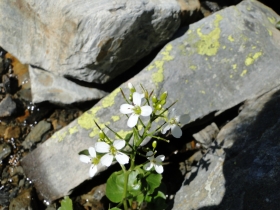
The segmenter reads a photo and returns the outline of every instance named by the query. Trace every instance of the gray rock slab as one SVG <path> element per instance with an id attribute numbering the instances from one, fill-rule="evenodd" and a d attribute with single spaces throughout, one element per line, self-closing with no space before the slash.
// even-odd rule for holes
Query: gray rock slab
<path id="1" fill-rule="evenodd" d="M 32 102 L 35 103 L 39 103 L 45 101 L 49 101 L 53 103 L 60 104 L 69 104 L 77 102 L 82 102 L 99 99 L 107 95 L 107 92 L 94 88 L 90 88 L 81 86 L 65 78 L 51 73 L 46 71 L 35 68 L 30 66 L 29 68 L 30 80 L 31 84 Z"/>
<path id="2" fill-rule="evenodd" d="M 129 80 L 141 93 L 140 83 L 149 90 L 154 90 L 154 95 L 158 95 L 167 90 L 169 95 L 167 102 L 167 106 L 177 100 L 175 107 L 179 114 L 189 113 L 191 121 L 198 119 L 216 111 L 224 110 L 234 106 L 248 99 L 253 98 L 270 90 L 280 84 L 280 72 L 277 68 L 280 64 L 280 32 L 273 26 L 280 17 L 270 9 L 256 1 L 244 1 L 236 7 L 230 7 L 191 25 L 187 31 L 181 31 L 174 40 L 169 43 L 160 51 L 156 57 L 146 68 L 133 78 Z M 123 137 L 130 132 L 126 125 L 127 118 L 118 112 L 120 105 L 125 103 L 118 88 L 100 101 L 96 105 L 66 127 L 57 132 L 49 139 L 24 158 L 22 162 L 26 175 L 32 179 L 39 195 L 47 200 L 53 200 L 70 193 L 71 189 L 88 179 L 88 165 L 79 163 L 78 152 L 91 146 L 97 141 L 99 131 L 94 123 L 94 119 L 103 129 L 107 124 Z M 129 93 L 126 83 L 121 86 L 125 93 Z"/>
<path id="3" fill-rule="evenodd" d="M 4 99 L 0 102 L 0 117 L 8 117 L 12 115 L 16 112 L 16 108 L 17 106 L 11 95 L 7 94 Z"/>
<path id="4" fill-rule="evenodd" d="M 114 0 L 113 2 L 110 0 L 86 0 L 82 1 L 78 0 L 26 0 L 18 1 L 2 0 L 0 3 L 0 19 L 4 20 L 0 24 L 0 45 L 19 59 L 22 63 L 34 65 L 57 74 L 89 82 L 103 83 L 111 79 L 125 71 L 143 57 L 147 55 L 156 47 L 163 43 L 171 37 L 178 28 L 180 24 L 180 7 L 176 0 Z"/>
<path id="5" fill-rule="evenodd" d="M 42 137 L 45 133 L 51 129 L 51 123 L 47 122 L 43 120 L 44 121 L 41 121 L 36 125 L 35 126 L 27 136 L 23 142 L 22 141 L 22 146 L 26 149 L 30 149 L 32 145 L 36 143 L 41 141 Z"/>
<path id="6" fill-rule="evenodd" d="M 182 186 L 175 196 L 174 210 L 203 209 L 234 209 L 238 210 L 245 209 L 278 209 L 279 205 L 279 198 L 280 194 L 278 188 L 280 181 L 279 175 L 280 169 L 279 163 L 280 153 L 280 137 L 280 116 L 279 105 L 280 87 L 279 87 L 255 100 L 250 101 L 237 117 L 222 128 L 215 142 L 197 165 L 188 173 Z"/>

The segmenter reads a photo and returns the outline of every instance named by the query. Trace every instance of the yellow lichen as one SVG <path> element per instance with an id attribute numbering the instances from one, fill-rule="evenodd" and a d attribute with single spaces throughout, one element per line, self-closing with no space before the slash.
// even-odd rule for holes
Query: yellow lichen
<path id="1" fill-rule="evenodd" d="M 195 71 L 197 68 L 197 66 L 193 65 L 191 65 L 190 68 L 191 69 Z"/>
<path id="2" fill-rule="evenodd" d="M 262 52 L 257 52 L 257 54 L 256 52 L 253 56 L 252 53 L 249 54 L 245 61 L 245 65 L 248 66 L 254 63 L 262 54 Z"/>
<path id="3" fill-rule="evenodd" d="M 185 80 L 185 83 L 188 83 L 188 80 Z"/>
<path id="4" fill-rule="evenodd" d="M 81 127 L 88 130 L 93 128 L 95 125 L 94 120 L 98 121 L 95 118 L 95 114 L 103 107 L 98 106 L 96 107 L 94 107 L 79 117 L 77 121 L 80 126 Z"/>
<path id="5" fill-rule="evenodd" d="M 271 32 L 268 28 L 267 30 L 270 36 L 272 36 L 272 30 Z"/>
<path id="6" fill-rule="evenodd" d="M 152 70 L 155 66 L 153 65 L 149 65 L 147 68 L 148 71 Z"/>
<path id="7" fill-rule="evenodd" d="M 154 61 L 155 62 L 146 68 L 149 71 L 153 69 L 154 68 L 156 68 L 157 71 L 152 74 L 152 81 L 158 85 L 158 83 L 162 82 L 164 78 L 164 73 L 163 75 L 164 68 L 164 64 L 166 61 L 170 61 L 174 59 L 174 58 L 175 57 L 170 55 L 170 51 L 172 50 L 172 46 L 173 45 L 170 44 L 166 45 L 162 52 L 159 54 L 163 55 L 161 59 Z"/>
<path id="8" fill-rule="evenodd" d="M 256 46 L 252 46 L 252 49 L 256 49 Z"/>
<path id="9" fill-rule="evenodd" d="M 127 131 L 121 130 L 116 133 L 121 136 L 123 140 L 126 136 L 126 135 L 131 133 L 133 131 Z M 119 139 L 116 135 L 115 137 Z"/>
<path id="10" fill-rule="evenodd" d="M 214 29 L 208 34 L 204 34 L 201 32 L 201 28 L 198 28 L 197 30 L 197 34 L 200 38 L 200 39 L 195 45 L 197 46 L 197 50 L 198 54 L 203 55 L 213 56 L 217 53 L 220 46 L 219 40 L 220 38 L 221 30 L 219 27 L 220 21 L 223 19 L 221 15 L 219 14 L 217 14 L 214 23 Z"/>
<path id="11" fill-rule="evenodd" d="M 276 21 L 274 17 L 270 18 L 272 17 L 267 17 L 271 24 L 275 25 L 276 23 Z"/>
<path id="12" fill-rule="evenodd" d="M 226 49 L 226 46 L 221 47 L 224 49 Z"/>
<path id="13" fill-rule="evenodd" d="M 114 100 L 117 95 L 120 91 L 120 89 L 118 88 L 116 89 L 110 94 L 103 99 L 102 102 L 103 107 L 106 108 L 112 106 L 114 104 Z"/>
<path id="14" fill-rule="evenodd" d="M 76 126 L 69 128 L 69 134 L 71 135 L 77 132 L 78 132 L 78 130 L 77 126 Z"/>
<path id="15" fill-rule="evenodd" d="M 234 70 L 237 68 L 237 64 L 233 64 L 232 67 Z"/>
<path id="16" fill-rule="evenodd" d="M 243 70 L 241 74 L 239 75 L 242 77 L 247 74 L 247 70 Z"/>
<path id="17" fill-rule="evenodd" d="M 230 78 L 233 78 L 233 75 L 230 75 Z"/>
<path id="18" fill-rule="evenodd" d="M 120 118 L 119 116 L 113 116 L 111 117 L 114 122 L 118 121 Z"/>
<path id="19" fill-rule="evenodd" d="M 204 90 L 199 91 L 200 93 L 205 94 L 206 94 Z"/>
<path id="20" fill-rule="evenodd" d="M 234 42 L 234 38 L 230 35 L 229 34 L 228 39 L 230 42 Z"/>
<path id="21" fill-rule="evenodd" d="M 63 132 L 58 134 L 56 137 L 58 140 L 58 142 L 60 142 L 64 140 L 64 139 L 67 135 L 67 131 L 65 131 Z"/>

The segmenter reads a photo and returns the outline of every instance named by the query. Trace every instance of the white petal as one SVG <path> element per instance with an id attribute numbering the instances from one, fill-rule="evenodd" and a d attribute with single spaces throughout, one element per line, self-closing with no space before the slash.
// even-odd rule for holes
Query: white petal
<path id="1" fill-rule="evenodd" d="M 152 108 L 149 106 L 142 106 L 141 109 L 141 116 L 150 116 L 152 112 Z"/>
<path id="2" fill-rule="evenodd" d="M 118 150 L 122 149 L 125 145 L 126 141 L 125 143 L 125 140 L 116 140 L 113 142 L 113 146 Z"/>
<path id="3" fill-rule="evenodd" d="M 152 169 L 153 165 L 151 162 L 146 163 L 143 167 L 145 171 L 146 169 L 148 171 Z"/>
<path id="4" fill-rule="evenodd" d="M 148 151 L 146 154 L 147 159 L 148 158 L 152 156 L 153 156 L 153 152 L 152 151 Z"/>
<path id="5" fill-rule="evenodd" d="M 164 125 L 161 130 L 161 133 L 164 134 L 171 128 L 170 123 L 169 125 L 168 123 Z"/>
<path id="6" fill-rule="evenodd" d="M 141 96 L 141 99 L 145 97 L 144 93 L 139 95 Z"/>
<path id="7" fill-rule="evenodd" d="M 164 161 L 165 157 L 164 155 L 160 155 L 155 158 L 157 164 L 158 163 L 162 163 L 160 162 Z"/>
<path id="8" fill-rule="evenodd" d="M 185 114 L 180 116 L 179 117 L 179 121 L 181 124 L 185 124 L 189 122 L 190 121 L 190 117 L 189 114 Z"/>
<path id="9" fill-rule="evenodd" d="M 108 153 L 110 150 L 110 145 L 106 144 L 108 143 L 102 142 L 98 142 L 94 144 L 96 145 L 95 146 L 96 152 L 101 153 Z"/>
<path id="10" fill-rule="evenodd" d="M 161 165 L 155 165 L 155 169 L 157 173 L 161 174 L 163 171 L 163 166 Z"/>
<path id="11" fill-rule="evenodd" d="M 129 104 L 122 104 L 120 107 L 120 112 L 123 114 L 128 114 L 133 113 L 133 110 L 134 106 Z"/>
<path id="12" fill-rule="evenodd" d="M 91 158 L 89 156 L 83 155 L 79 155 L 79 158 L 81 162 L 87 163 L 91 163 Z"/>
<path id="13" fill-rule="evenodd" d="M 127 164 L 129 162 L 129 158 L 126 154 L 119 152 L 115 155 L 116 160 L 122 165 Z"/>
<path id="14" fill-rule="evenodd" d="M 96 157 L 96 152 L 94 148 L 93 147 L 89 147 L 88 151 L 89 151 L 90 156 L 94 158 Z"/>
<path id="15" fill-rule="evenodd" d="M 112 163 L 113 159 L 113 155 L 109 154 L 105 154 L 100 160 L 101 164 L 106 166 L 109 167 Z"/>
<path id="16" fill-rule="evenodd" d="M 133 95 L 133 101 L 134 105 L 140 106 L 141 105 L 141 101 L 142 97 L 141 94 L 140 94 L 136 92 L 134 92 Z"/>
<path id="17" fill-rule="evenodd" d="M 135 126 L 136 125 L 138 121 L 139 115 L 133 113 L 129 118 L 127 122 L 127 126 L 131 128 Z"/>
<path id="18" fill-rule="evenodd" d="M 172 135 L 176 138 L 180 138 L 182 136 L 182 132 L 181 128 L 177 125 L 172 125 L 171 130 Z"/>
<path id="19" fill-rule="evenodd" d="M 95 165 L 91 165 L 89 172 L 89 176 L 92 177 L 96 174 L 97 170 L 97 166 Z"/>

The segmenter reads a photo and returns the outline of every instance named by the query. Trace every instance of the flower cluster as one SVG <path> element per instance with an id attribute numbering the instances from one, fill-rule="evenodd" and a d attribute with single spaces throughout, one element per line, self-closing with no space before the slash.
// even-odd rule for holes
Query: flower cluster
<path id="1" fill-rule="evenodd" d="M 164 118 L 163 113 L 167 111 L 173 104 L 169 107 L 164 109 L 162 107 L 166 104 L 167 92 L 162 93 L 159 98 L 149 95 L 147 90 L 142 87 L 144 94 L 138 93 L 132 84 L 128 83 L 130 91 L 129 101 L 124 97 L 127 103 L 120 106 L 120 112 L 128 116 L 127 126 L 133 129 L 138 125 L 140 117 L 150 117 L 150 124 L 159 117 Z M 127 144 L 129 144 L 128 141 L 122 139 L 113 141 L 106 136 L 100 128 L 100 141 L 96 142 L 94 146 L 88 149 L 88 155 L 80 154 L 80 161 L 86 163 L 90 164 L 89 176 L 92 177 L 97 173 L 99 165 L 101 165 L 109 167 L 115 159 L 120 165 L 128 164 L 130 158 L 134 159 L 135 157 L 131 156 L 131 152 L 127 152 L 123 151 Z M 182 134 L 181 126 L 189 121 L 189 115 L 176 116 L 174 108 L 168 114 L 168 118 L 165 123 L 153 132 L 148 131 L 151 127 L 150 125 L 146 127 L 145 132 L 143 135 L 133 133 L 134 138 L 139 139 L 142 141 L 148 136 L 153 137 L 155 132 L 161 129 L 162 134 L 166 134 L 170 130 L 172 135 L 177 138 L 181 138 Z M 163 163 L 165 156 L 161 155 L 154 157 L 155 151 L 155 146 L 152 151 L 148 151 L 146 155 L 148 162 L 143 165 L 144 170 L 149 171 L 154 168 L 157 173 L 161 174 L 163 171 L 162 161 Z M 145 99 L 143 105 L 141 99 Z M 135 152 L 139 148 L 134 148 Z M 142 120 L 141 123 L 143 125 Z"/>
<path id="2" fill-rule="evenodd" d="M 114 158 L 122 165 L 127 164 L 129 161 L 129 156 L 119 151 L 124 148 L 126 143 L 125 140 L 116 140 L 111 143 L 113 144 L 109 144 L 105 142 L 99 142 L 95 143 L 95 148 L 91 146 L 88 150 L 90 157 L 82 154 L 80 156 L 80 161 L 91 164 L 89 172 L 90 177 L 92 177 L 96 174 L 98 165 L 101 164 L 108 167 L 112 164 Z M 106 153 L 100 159 L 97 157 L 96 152 L 99 153 Z"/>

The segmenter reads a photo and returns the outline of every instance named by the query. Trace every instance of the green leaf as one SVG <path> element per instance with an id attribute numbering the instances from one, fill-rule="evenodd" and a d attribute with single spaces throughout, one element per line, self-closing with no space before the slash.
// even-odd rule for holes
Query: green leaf
<path id="1" fill-rule="evenodd" d="M 83 150 L 78 153 L 80 155 L 84 155 L 89 156 L 90 155 L 88 151 L 88 149 L 84 150 Z"/>
<path id="2" fill-rule="evenodd" d="M 110 201 L 114 202 L 115 203 L 121 202 L 122 200 L 123 193 L 124 189 L 124 174 L 122 173 L 115 172 L 111 174 L 111 175 L 107 181 L 106 186 L 106 195 Z"/>
<path id="3" fill-rule="evenodd" d="M 122 210 L 122 209 L 115 207 L 111 208 L 109 209 L 111 210 Z"/>
<path id="4" fill-rule="evenodd" d="M 148 193 L 152 194 L 154 192 L 155 188 L 159 187 L 161 183 L 162 175 L 153 173 L 151 173 L 148 177 L 147 175 L 146 181 L 149 187 Z"/>
<path id="5" fill-rule="evenodd" d="M 126 135 L 124 139 L 127 143 L 131 138 L 133 134 L 133 132 L 126 134 Z"/>
<path id="6" fill-rule="evenodd" d="M 73 210 L 72 201 L 68 196 L 65 196 L 63 200 L 61 202 L 61 207 L 58 208 L 58 210 Z"/>
<path id="7" fill-rule="evenodd" d="M 111 202 L 117 203 L 122 201 L 124 192 L 124 184 L 125 178 L 124 173 L 116 172 L 114 172 L 109 178 L 107 181 L 106 186 L 106 195 Z M 138 191 L 138 187 L 137 188 L 138 181 L 137 179 L 138 171 L 133 171 L 129 174 L 128 181 L 127 189 L 128 193 L 129 191 L 133 192 L 134 191 Z M 140 190 L 142 188 L 140 187 L 139 187 Z"/>

